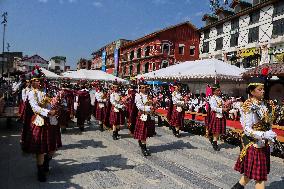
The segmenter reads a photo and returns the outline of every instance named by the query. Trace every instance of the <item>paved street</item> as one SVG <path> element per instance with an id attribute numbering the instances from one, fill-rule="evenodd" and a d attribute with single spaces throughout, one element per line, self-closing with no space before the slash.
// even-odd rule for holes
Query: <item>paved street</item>
<path id="1" fill-rule="evenodd" d="M 226 144 L 221 144 L 222 148 L 220 152 L 215 152 L 204 137 L 196 136 L 186 133 L 182 133 L 182 138 L 174 138 L 168 128 L 157 128 L 157 136 L 149 140 L 149 147 L 153 155 L 146 158 L 142 156 L 136 140 L 130 138 L 126 129 L 121 131 L 121 139 L 117 141 L 113 141 L 111 137 L 111 132 L 100 132 L 94 120 L 91 125 L 86 127 L 86 131 L 82 134 L 75 128 L 70 128 L 66 134 L 62 135 L 63 144 L 63 148 L 59 150 L 51 164 L 52 169 L 47 183 L 40 183 L 36 181 L 36 172 L 35 161 L 32 156 L 23 156 L 19 146 L 20 128 L 14 124 L 11 129 L 6 129 L 3 120 L 1 120 L 0 137 L 0 156 L 1 160 L 0 165 L 0 188 L 5 189 L 10 189 L 14 188 L 21 189 L 46 188 L 47 189 L 79 188 L 94 189 L 113 188 L 122 189 L 157 189 L 202 188 L 206 189 L 223 188 L 229 188 L 239 179 L 240 175 L 232 169 L 240 148 Z M 272 170 L 269 176 L 269 181 L 266 188 L 275 189 L 283 189 L 284 183 L 284 164 L 282 159 L 272 157 Z M 252 182 L 247 188 L 253 188 Z"/>

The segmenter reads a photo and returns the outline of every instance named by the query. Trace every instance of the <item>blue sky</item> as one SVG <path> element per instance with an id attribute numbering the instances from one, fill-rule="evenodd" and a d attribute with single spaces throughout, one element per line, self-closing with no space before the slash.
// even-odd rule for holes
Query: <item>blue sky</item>
<path id="1" fill-rule="evenodd" d="M 0 0 L 0 13 L 8 11 L 8 23 L 6 41 L 10 43 L 10 51 L 21 51 L 30 56 L 36 54 L 40 55 L 47 60 L 53 56 L 66 56 L 69 65 L 74 68 L 76 63 L 81 57 L 90 58 L 93 50 L 97 49 L 108 43 L 120 38 L 131 39 L 135 39 L 165 27 L 189 20 L 199 28 L 203 25 L 201 18 L 204 13 L 210 12 L 209 5 L 209 0 Z M 3 28 L 1 25 L 1 37 Z M 2 46 L 2 36 L 1 38 L 1 48 Z"/>

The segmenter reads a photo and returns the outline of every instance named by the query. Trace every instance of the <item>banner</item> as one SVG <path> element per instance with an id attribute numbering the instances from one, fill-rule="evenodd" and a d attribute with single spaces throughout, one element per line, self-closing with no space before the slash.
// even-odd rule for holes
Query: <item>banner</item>
<path id="1" fill-rule="evenodd" d="M 119 59 L 119 49 L 116 48 L 114 52 L 114 70 L 113 75 L 117 76 L 118 75 L 118 71 L 119 67 L 118 68 L 119 61 L 118 57 Z"/>
<path id="2" fill-rule="evenodd" d="M 102 53 L 102 71 L 106 72 L 106 52 L 105 49 Z"/>

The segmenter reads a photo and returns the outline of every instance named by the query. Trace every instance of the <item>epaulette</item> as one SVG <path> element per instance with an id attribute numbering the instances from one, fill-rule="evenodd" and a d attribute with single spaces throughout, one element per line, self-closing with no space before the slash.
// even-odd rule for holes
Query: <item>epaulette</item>
<path id="1" fill-rule="evenodd" d="M 247 99 L 243 104 L 242 107 L 243 112 L 246 113 L 250 112 L 252 110 L 252 106 L 255 105 L 259 105 L 260 101 L 257 100 L 252 98 Z"/>

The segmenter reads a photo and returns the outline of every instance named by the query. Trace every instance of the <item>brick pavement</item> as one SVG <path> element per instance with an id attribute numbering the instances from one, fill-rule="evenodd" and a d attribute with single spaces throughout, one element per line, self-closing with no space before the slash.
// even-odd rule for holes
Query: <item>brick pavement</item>
<path id="1" fill-rule="evenodd" d="M 215 152 L 204 137 L 192 135 L 188 133 L 182 133 L 182 138 L 175 138 L 167 128 L 157 128 L 157 136 L 149 140 L 149 147 L 153 155 L 146 158 L 142 156 L 136 140 L 132 139 L 127 133 L 126 129 L 121 131 L 122 140 L 114 141 L 111 139 L 112 132 L 100 132 L 95 122 L 88 126 L 82 135 L 77 128 L 69 128 L 67 133 L 62 135 L 63 147 L 57 152 L 56 156 L 51 163 L 51 174 L 49 175 L 47 183 L 40 183 L 36 181 L 36 173 L 35 160 L 31 155 L 27 156 L 23 156 L 20 150 L 19 142 L 20 132 L 20 126 L 14 125 L 10 129 L 6 129 L 3 123 L 0 119 L 0 156 L 1 160 L 0 165 L 0 189 L 32 189 L 36 188 L 51 189 L 64 189 L 68 188 L 79 189 L 101 189 L 105 188 L 118 189 L 176 189 L 191 188 L 195 189 L 202 188 L 206 189 L 225 188 L 229 188 L 239 179 L 240 175 L 232 169 L 239 152 L 238 147 L 223 143 L 221 145 L 222 148 L 220 152 Z M 272 168 L 266 188 L 275 189 L 284 188 L 284 177 L 283 160 L 272 156 Z M 247 188 L 253 188 L 253 183 L 250 183 Z"/>

